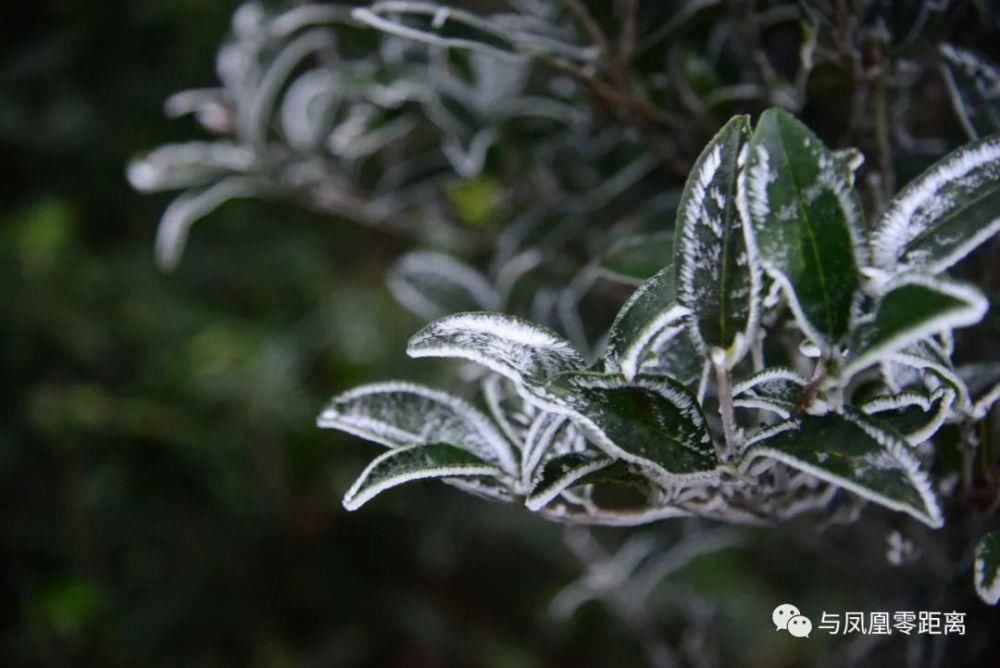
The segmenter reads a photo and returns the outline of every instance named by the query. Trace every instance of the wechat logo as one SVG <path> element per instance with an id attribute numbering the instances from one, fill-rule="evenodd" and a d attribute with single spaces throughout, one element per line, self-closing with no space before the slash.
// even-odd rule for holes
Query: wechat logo
<path id="1" fill-rule="evenodd" d="M 785 630 L 791 635 L 800 638 L 808 637 L 812 630 L 812 623 L 810 619 L 802 614 L 795 605 L 784 603 L 775 607 L 772 613 L 772 619 L 777 631 Z"/>

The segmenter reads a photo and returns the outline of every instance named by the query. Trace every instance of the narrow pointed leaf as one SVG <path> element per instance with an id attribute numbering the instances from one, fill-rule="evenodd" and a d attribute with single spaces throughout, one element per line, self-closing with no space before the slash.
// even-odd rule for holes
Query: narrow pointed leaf
<path id="1" fill-rule="evenodd" d="M 410 339 L 407 350 L 411 357 L 447 357 L 464 359 L 478 363 L 508 378 L 520 386 L 528 386 L 535 392 L 552 376 L 559 373 L 581 369 L 586 365 L 579 353 L 566 341 L 546 328 L 516 317 L 492 313 L 462 313 L 443 318 L 426 326 Z"/>
<path id="2" fill-rule="evenodd" d="M 715 478 L 717 461 L 712 440 L 699 405 L 689 390 L 675 381 L 665 378 L 638 377 L 629 383 L 619 376 L 588 373 L 567 373 L 555 378 L 549 386 L 551 394 L 560 400 L 546 409 L 567 415 L 592 443 L 610 456 L 636 465 L 652 478 L 667 483 L 689 480 L 706 480 Z"/>
<path id="3" fill-rule="evenodd" d="M 535 478 L 532 490 L 526 500 L 526 505 L 529 510 L 536 511 L 549 503 L 564 491 L 580 483 L 581 479 L 591 474 L 611 466 L 615 460 L 605 456 L 595 456 L 582 453 L 568 453 L 548 460 Z"/>
<path id="4" fill-rule="evenodd" d="M 736 343 L 738 348 L 732 357 L 736 361 L 745 350 L 758 316 L 761 278 L 756 257 L 746 245 L 743 228 L 744 222 L 737 205 L 737 183 L 739 156 L 750 136 L 749 117 L 737 116 L 727 123 L 711 141 L 697 160 L 684 188 L 677 215 L 676 249 L 674 259 L 678 302 L 691 311 L 690 329 L 692 339 L 704 357 L 712 346 L 728 350 Z"/>
<path id="5" fill-rule="evenodd" d="M 1000 131 L 1000 69 L 973 52 L 946 44 L 939 47 L 942 58 L 942 70 L 954 108 L 963 126 L 970 138 L 974 140 Z"/>
<path id="6" fill-rule="evenodd" d="M 969 285 L 918 274 L 908 274 L 889 284 L 879 300 L 873 321 L 864 328 L 859 349 L 847 363 L 844 369 L 844 376 L 852 375 L 892 353 L 938 332 L 971 325 L 980 321 L 988 308 L 988 302 L 979 290 Z"/>
<path id="7" fill-rule="evenodd" d="M 507 471 L 512 473 L 517 470 L 516 458 L 509 443 L 488 418 L 472 406 L 455 396 L 420 385 L 400 382 L 390 382 L 367 385 L 353 389 L 332 399 L 317 419 L 318 426 L 340 430 L 386 446 L 395 448 L 428 443 L 448 443 L 474 452 L 487 460 L 497 462 Z"/>
<path id="8" fill-rule="evenodd" d="M 605 370 L 611 373 L 622 373 L 626 379 L 631 379 L 637 374 L 642 363 L 651 354 L 653 342 L 668 328 L 677 326 L 689 312 L 687 308 L 676 303 L 674 299 L 673 269 L 668 266 L 641 285 L 619 311 L 610 329 L 605 357 Z"/>
<path id="9" fill-rule="evenodd" d="M 372 461 L 355 482 L 344 497 L 343 504 L 347 510 L 356 510 L 383 491 L 410 481 L 429 478 L 440 478 L 488 476 L 500 477 L 502 471 L 466 450 L 449 445 L 436 443 L 428 445 L 420 445 L 390 450 Z"/>
<path id="10" fill-rule="evenodd" d="M 858 268 L 867 262 L 861 208 L 853 188 L 831 153 L 811 131 L 787 112 L 773 108 L 762 115 L 751 140 L 741 196 L 745 196 L 753 233 L 747 240 L 756 244 L 762 266 L 767 274 L 780 285 L 803 331 L 819 346 L 827 348 L 847 332 L 860 285 Z"/>
<path id="11" fill-rule="evenodd" d="M 995 531 L 984 535 L 977 545 L 974 558 L 974 577 L 975 589 L 982 600 L 989 605 L 996 605 L 1000 599 L 1000 531 Z"/>
<path id="12" fill-rule="evenodd" d="M 481 310 L 494 311 L 500 309 L 500 297 L 496 290 L 481 273 L 446 254 L 426 251 L 406 253 L 391 269 L 388 276 L 388 285 L 394 297 L 409 310 L 420 317 L 428 320 L 459 312 Z"/>
<path id="13" fill-rule="evenodd" d="M 638 286 L 669 264 L 673 248 L 673 235 L 669 233 L 654 233 L 625 238 L 614 244 L 608 251 L 602 261 L 600 271 L 602 277 L 624 284 Z"/>
<path id="14" fill-rule="evenodd" d="M 898 273 L 910 268 L 917 268 L 934 275 L 953 265 L 1000 230 L 1000 137 L 990 137 L 959 148 L 932 166 L 903 189 L 891 202 L 874 227 L 872 241 L 874 266 L 887 272 Z"/>
<path id="15" fill-rule="evenodd" d="M 848 490 L 874 503 L 906 513 L 936 529 L 944 523 L 941 512 L 929 481 L 903 439 L 864 416 L 853 413 L 831 414 L 821 416 L 805 416 L 788 420 L 760 433 L 748 443 L 741 469 L 746 471 L 757 458 L 771 458 Z"/>

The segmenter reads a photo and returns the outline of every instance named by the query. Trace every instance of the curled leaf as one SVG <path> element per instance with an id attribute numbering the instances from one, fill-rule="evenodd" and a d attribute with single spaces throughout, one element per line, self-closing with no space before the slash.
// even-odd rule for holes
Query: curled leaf
<path id="1" fill-rule="evenodd" d="M 350 511 L 356 510 L 382 492 L 410 481 L 431 478 L 494 476 L 498 477 L 502 475 L 501 471 L 466 450 L 449 445 L 438 444 L 420 445 L 390 450 L 372 461 L 347 492 L 343 500 L 344 507 Z"/>

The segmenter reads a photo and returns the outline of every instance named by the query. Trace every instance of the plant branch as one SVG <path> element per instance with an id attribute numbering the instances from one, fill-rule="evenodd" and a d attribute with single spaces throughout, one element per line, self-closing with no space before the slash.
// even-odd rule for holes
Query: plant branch
<path id="1" fill-rule="evenodd" d="M 711 359 L 716 375 L 720 415 L 722 420 L 726 444 L 725 450 L 721 455 L 722 461 L 727 461 L 738 453 L 742 443 L 742 435 L 736 421 L 735 416 L 732 393 L 732 381 L 730 371 L 726 365 L 725 352 L 720 348 L 713 348 L 711 352 Z"/>
<path id="2" fill-rule="evenodd" d="M 611 48 L 610 41 L 605 33 L 593 16 L 580 0 L 566 0 L 566 5 L 576 20 L 594 43 L 598 46 L 602 56 L 606 58 L 613 55 Z"/>

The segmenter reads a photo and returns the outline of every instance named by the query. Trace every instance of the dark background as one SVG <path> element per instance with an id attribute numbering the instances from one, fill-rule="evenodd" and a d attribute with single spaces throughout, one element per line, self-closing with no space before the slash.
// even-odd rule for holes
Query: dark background
<path id="1" fill-rule="evenodd" d="M 196 134 L 191 122 L 163 119 L 161 101 L 175 89 L 214 84 L 213 57 L 236 3 L 183 0 L 4 2 L 0 15 L 0 383 L 0 664 L 21 666 L 247 666 L 330 665 L 425 666 L 637 665 L 643 650 L 625 623 L 600 605 L 587 606 L 570 624 L 556 623 L 545 612 L 550 598 L 582 571 L 562 542 L 562 528 L 431 483 L 410 485 L 349 516 L 339 499 L 372 452 L 371 446 L 312 426 L 326 397 L 357 384 L 393 377 L 435 381 L 444 367 L 403 358 L 404 341 L 421 323 L 394 303 L 384 286 L 384 270 L 407 246 L 399 239 L 305 213 L 291 204 L 251 202 L 231 204 L 198 226 L 179 270 L 164 275 L 152 263 L 152 240 L 166 197 L 135 195 L 124 180 L 125 162 L 139 151 Z M 810 521 L 771 532 L 745 532 L 745 546 L 701 559 L 660 593 L 655 631 L 678 648 L 688 643 L 711 665 L 805 665 L 835 642 L 816 633 L 809 644 L 774 632 L 769 613 L 778 602 L 793 601 L 807 611 L 902 609 L 918 600 L 924 608 L 969 610 L 970 636 L 930 650 L 985 665 L 999 620 L 973 596 L 968 564 L 958 563 L 952 582 L 927 581 L 884 563 L 884 531 L 900 520 L 873 509 L 865 526 L 810 533 Z M 700 626 L 690 626 L 691 598 L 711 604 Z M 626 534 L 610 530 L 600 535 L 613 544 Z M 668 539 L 683 527 L 654 528 Z"/>

